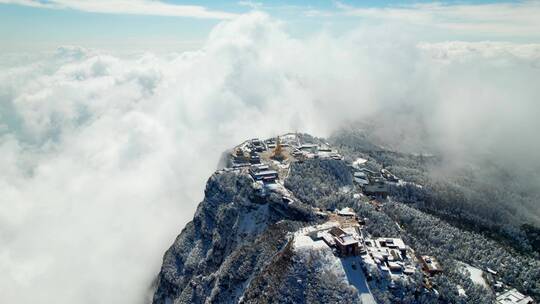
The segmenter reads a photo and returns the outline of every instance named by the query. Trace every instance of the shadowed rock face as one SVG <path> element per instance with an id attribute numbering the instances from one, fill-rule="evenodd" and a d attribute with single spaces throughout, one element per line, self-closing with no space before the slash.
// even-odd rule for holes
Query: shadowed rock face
<path id="1" fill-rule="evenodd" d="M 251 181 L 248 177 L 231 173 L 214 174 L 208 181 L 205 192 L 205 197 L 198 207 L 193 220 L 187 225 L 164 256 L 162 268 L 158 278 L 158 285 L 154 297 L 154 303 L 202 303 L 207 301 L 222 303 L 238 302 L 253 277 L 262 271 L 276 253 L 283 249 L 288 240 L 287 233 L 305 225 L 312 220 L 312 213 L 308 208 L 300 204 L 287 204 L 276 193 L 264 198 L 256 197 L 251 186 Z"/>
<path id="2" fill-rule="evenodd" d="M 284 201 L 280 195 L 273 193 L 266 197 L 257 196 L 252 187 L 252 181 L 248 176 L 231 172 L 220 172 L 211 176 L 207 182 L 204 199 L 199 205 L 192 221 L 188 223 L 164 256 L 162 268 L 158 277 L 153 303 L 300 303 L 324 299 L 330 302 L 353 303 L 358 302 L 358 293 L 348 285 L 331 278 L 327 272 L 317 270 L 310 260 L 297 256 L 289 241 L 291 233 L 303 227 L 317 222 L 310 205 L 296 200 L 292 202 Z M 348 182 L 344 165 L 336 161 L 329 163 L 316 161 L 317 166 L 335 173 L 337 179 L 341 178 Z"/>

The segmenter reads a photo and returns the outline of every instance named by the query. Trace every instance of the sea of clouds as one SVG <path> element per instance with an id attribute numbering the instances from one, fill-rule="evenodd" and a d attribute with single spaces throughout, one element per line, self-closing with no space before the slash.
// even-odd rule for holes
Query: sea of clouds
<path id="1" fill-rule="evenodd" d="M 215 169 L 221 152 L 246 138 L 271 136 L 288 131 L 301 131 L 324 137 L 349 122 L 380 116 L 388 121 L 388 128 L 414 134 L 416 128 L 423 128 L 438 147 L 455 155 L 476 151 L 489 151 L 504 159 L 539 166 L 540 95 L 540 46 L 490 42 L 474 43 L 457 42 L 427 43 L 403 37 L 398 30 L 358 28 L 339 35 L 325 32 L 298 39 L 288 35 L 285 24 L 261 13 L 253 13 L 216 25 L 201 50 L 174 54 L 140 53 L 120 56 L 104 51 L 71 46 L 61 47 L 54 53 L 2 55 L 0 68 L 0 303 L 143 303 L 147 300 L 164 252 L 192 215 L 203 194 L 204 182 Z"/>

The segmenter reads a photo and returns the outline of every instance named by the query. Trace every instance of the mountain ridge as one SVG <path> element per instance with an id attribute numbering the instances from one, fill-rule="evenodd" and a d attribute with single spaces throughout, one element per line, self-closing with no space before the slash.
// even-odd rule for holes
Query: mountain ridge
<path id="1" fill-rule="evenodd" d="M 153 303 L 325 303 L 332 302 L 355 303 L 375 301 L 379 303 L 492 303 L 500 291 L 480 286 L 461 268 L 462 259 L 469 263 L 474 254 L 457 259 L 449 246 L 439 251 L 432 247 L 436 241 L 427 236 L 429 243 L 419 241 L 418 236 L 424 232 L 414 227 L 409 227 L 411 219 L 428 226 L 433 225 L 452 235 L 455 228 L 436 222 L 436 219 L 396 200 L 407 198 L 412 203 L 423 186 L 413 183 L 400 181 L 389 183 L 389 199 L 379 198 L 380 201 L 362 193 L 362 187 L 357 184 L 357 168 L 336 151 L 324 140 L 304 134 L 289 133 L 276 140 L 249 140 L 225 153 L 220 162 L 220 168 L 208 180 L 203 201 L 199 205 L 192 221 L 188 223 L 164 256 L 162 268 L 156 282 Z M 413 275 L 403 275 L 389 280 L 364 259 L 340 257 L 336 250 L 316 244 L 306 250 L 298 247 L 295 241 L 304 236 L 298 232 L 312 228 L 339 217 L 337 210 L 351 207 L 360 221 L 366 221 L 362 238 L 393 237 L 401 238 L 423 253 L 438 253 L 445 272 L 435 277 L 425 274 L 413 248 L 408 249 L 409 269 L 415 268 Z M 516 278 L 503 274 L 492 278 L 494 284 L 500 280 L 505 280 L 505 290 L 511 287 L 507 283 L 522 284 L 519 288 L 535 292 L 539 286 L 525 281 L 540 277 L 534 265 L 540 265 L 537 258 L 525 259 L 527 272 Z M 487 244 L 495 247 L 502 259 L 494 262 L 479 260 L 482 269 L 488 265 L 494 268 L 514 261 L 512 251 L 493 243 Z M 376 162 L 366 160 L 364 171 L 380 170 L 391 180 L 398 179 Z M 273 160 L 276 145 L 285 146 L 286 161 Z M 364 273 L 369 279 L 364 279 L 367 291 L 353 282 Z M 267 170 L 261 173 L 253 170 L 258 166 Z M 463 236 L 463 241 L 470 242 L 469 236 Z M 369 148 L 385 149 L 367 144 Z M 309 150 L 318 147 L 316 152 Z"/>

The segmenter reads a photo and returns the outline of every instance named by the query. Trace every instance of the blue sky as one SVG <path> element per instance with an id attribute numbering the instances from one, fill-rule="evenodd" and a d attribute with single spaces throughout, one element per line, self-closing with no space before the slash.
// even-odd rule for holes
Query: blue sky
<path id="1" fill-rule="evenodd" d="M 153 49 L 176 50 L 195 49 L 203 43 L 210 30 L 221 21 L 255 10 L 261 10 L 283 21 L 291 35 L 310 35 L 324 29 L 340 33 L 359 26 L 378 26 L 390 24 L 404 29 L 423 40 L 467 40 L 493 40 L 529 43 L 539 42 L 540 23 L 535 21 L 540 12 L 539 1 L 512 2 L 498 1 L 450 1 L 433 3 L 428 1 L 337 1 L 326 0 L 306 1 L 209 1 L 187 2 L 183 1 L 113 0 L 82 1 L 70 0 L 0 0 L 0 46 L 3 51 L 12 51 L 42 49 L 53 49 L 59 45 L 70 44 L 117 49 Z"/>

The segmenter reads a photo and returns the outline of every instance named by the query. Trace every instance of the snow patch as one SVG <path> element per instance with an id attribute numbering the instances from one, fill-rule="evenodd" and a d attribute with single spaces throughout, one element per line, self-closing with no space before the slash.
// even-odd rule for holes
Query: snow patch
<path id="1" fill-rule="evenodd" d="M 352 164 L 354 168 L 358 169 L 365 164 L 368 160 L 361 158 L 357 158 Z"/>
<path id="2" fill-rule="evenodd" d="M 351 189 L 350 186 L 344 186 L 340 188 L 339 191 L 346 194 L 347 193 L 349 193 Z"/>
<path id="3" fill-rule="evenodd" d="M 347 277 L 349 284 L 355 287 L 360 295 L 361 303 L 366 304 L 377 304 L 370 290 L 368 283 L 362 270 L 361 269 L 362 262 L 360 258 L 352 256 L 354 257 L 349 257 L 340 259 L 341 264 L 344 271 Z"/>
<path id="4" fill-rule="evenodd" d="M 320 240 L 314 241 L 309 235 L 325 227 L 331 226 L 337 223 L 331 222 L 321 225 L 303 228 L 294 234 L 293 248 L 304 261 L 310 261 L 310 266 L 321 272 L 329 272 L 335 275 L 336 278 L 346 284 L 351 285 L 357 289 L 362 303 L 373 304 L 377 304 L 370 290 L 364 274 L 361 268 L 362 262 L 361 258 L 357 257 L 339 258 L 335 256 L 332 250 L 324 241 Z"/>
<path id="5" fill-rule="evenodd" d="M 466 263 L 461 263 L 464 268 L 469 272 L 470 278 L 474 283 L 482 286 L 486 288 L 489 288 L 489 286 L 483 277 L 483 271 L 480 269 L 470 265 Z"/>
<path id="6" fill-rule="evenodd" d="M 254 235 L 258 234 L 264 230 L 266 226 L 266 220 L 268 217 L 268 205 L 260 205 L 256 209 L 246 213 L 240 218 L 237 224 L 238 228 L 237 238 L 243 238 L 244 235 Z"/>

